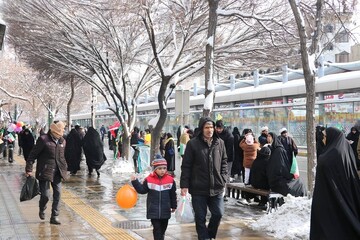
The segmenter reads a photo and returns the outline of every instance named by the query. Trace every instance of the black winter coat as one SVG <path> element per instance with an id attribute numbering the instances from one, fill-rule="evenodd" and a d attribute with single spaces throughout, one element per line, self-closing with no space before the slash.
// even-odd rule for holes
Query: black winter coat
<path id="1" fill-rule="evenodd" d="M 215 196 L 222 193 L 224 189 L 227 177 L 227 158 L 225 145 L 223 141 L 214 134 L 211 148 L 204 140 L 202 134 L 190 140 L 187 144 L 181 167 L 180 188 L 189 188 L 189 193 L 192 194 L 210 196 Z"/>
<path id="2" fill-rule="evenodd" d="M 26 163 L 26 172 L 32 172 L 34 163 L 37 159 L 36 174 L 36 179 L 40 180 L 53 182 L 54 174 L 58 169 L 62 178 L 65 179 L 67 178 L 67 164 L 64 155 L 65 148 L 66 142 L 62 136 L 57 143 L 49 133 L 45 135 L 41 135 L 37 140 L 36 144 L 31 151 Z"/>
<path id="3" fill-rule="evenodd" d="M 268 156 L 261 154 L 258 150 L 257 155 L 257 157 L 254 161 L 251 168 L 250 175 L 250 184 L 254 187 L 256 188 L 269 190 L 270 188 L 267 177 L 267 167 L 269 159 L 269 156 Z"/>
<path id="4" fill-rule="evenodd" d="M 228 162 L 233 162 L 234 158 L 234 136 L 226 129 L 224 129 L 218 136 L 224 141 L 226 149 L 227 159 Z"/>
<path id="5" fill-rule="evenodd" d="M 149 176 L 145 178 L 144 182 L 141 184 L 137 179 L 131 182 L 138 193 L 143 194 L 148 194 L 147 199 L 147 219 L 169 219 L 171 216 L 171 209 L 177 209 L 176 192 L 176 184 L 174 180 L 170 175 L 166 174 L 162 177 L 160 177 L 153 171 Z"/>

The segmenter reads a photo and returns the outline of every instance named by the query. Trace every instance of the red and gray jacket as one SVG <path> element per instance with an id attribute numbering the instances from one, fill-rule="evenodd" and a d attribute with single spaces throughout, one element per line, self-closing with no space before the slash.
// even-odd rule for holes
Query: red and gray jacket
<path id="1" fill-rule="evenodd" d="M 170 175 L 166 174 L 162 177 L 160 177 L 153 171 L 149 176 L 145 178 L 144 182 L 142 184 L 137 180 L 132 181 L 132 184 L 138 193 L 143 194 L 148 194 L 147 199 L 147 219 L 169 219 L 171 216 L 171 209 L 177 209 L 176 192 L 176 185 L 174 179 Z"/>

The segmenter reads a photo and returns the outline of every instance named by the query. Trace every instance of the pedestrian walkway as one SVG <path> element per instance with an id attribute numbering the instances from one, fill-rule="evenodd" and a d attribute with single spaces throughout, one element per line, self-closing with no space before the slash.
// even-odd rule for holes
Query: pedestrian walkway
<path id="1" fill-rule="evenodd" d="M 145 218 L 145 209 L 146 195 L 140 195 L 137 205 L 131 210 L 123 210 L 118 207 L 115 201 L 116 192 L 124 183 L 128 182 L 127 176 L 119 176 L 113 177 L 101 171 L 100 179 L 94 174 L 88 177 L 84 162 L 81 163 L 82 170 L 75 175 L 70 177 L 63 185 L 62 198 L 60 209 L 60 215 L 61 225 L 53 225 L 49 224 L 51 205 L 45 210 L 46 216 L 45 220 L 40 220 L 38 216 L 38 204 L 39 196 L 29 201 L 19 202 L 20 191 L 25 179 L 24 172 L 25 163 L 22 156 L 15 156 L 15 163 L 8 163 L 5 159 L 0 159 L 0 239 L 128 239 L 152 239 L 152 229 L 150 225 L 150 221 Z M 238 206 L 229 200 L 224 219 L 221 223 L 217 239 L 273 239 L 263 234 L 253 231 L 246 226 L 246 222 L 251 219 L 247 213 L 242 213 Z M 195 228 L 194 224 L 178 224 L 171 218 L 165 240 L 188 239 L 197 239 Z M 108 161 L 116 161 L 109 158 Z"/>

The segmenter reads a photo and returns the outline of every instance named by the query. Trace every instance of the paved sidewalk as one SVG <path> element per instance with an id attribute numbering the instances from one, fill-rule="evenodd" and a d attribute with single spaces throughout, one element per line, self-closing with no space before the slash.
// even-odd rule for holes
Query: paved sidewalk
<path id="1" fill-rule="evenodd" d="M 10 164 L 5 159 L 0 159 L 0 239 L 129 239 L 152 239 L 152 229 L 149 221 L 145 217 L 145 207 L 146 195 L 139 195 L 138 203 L 133 209 L 127 210 L 120 209 L 115 202 L 115 196 L 117 191 L 124 183 L 128 182 L 128 177 L 124 175 L 112 176 L 102 171 L 99 179 L 95 174 L 88 177 L 84 160 L 81 166 L 82 170 L 63 184 L 62 199 L 60 209 L 60 215 L 61 225 L 53 225 L 49 224 L 51 205 L 46 209 L 46 220 L 40 220 L 38 216 L 38 196 L 32 200 L 19 203 L 19 199 L 21 188 L 25 179 L 24 172 L 24 161 L 22 156 L 15 156 L 15 162 Z M 252 220 L 254 216 L 265 214 L 257 210 L 242 208 L 234 204 L 235 200 L 231 199 L 226 204 L 226 211 L 218 233 L 217 239 L 273 239 L 263 234 L 253 231 L 246 227 L 246 223 Z M 170 220 L 165 239 L 197 239 L 195 228 L 194 224 L 176 224 L 174 217 Z M 107 165 L 115 160 L 108 158 Z"/>

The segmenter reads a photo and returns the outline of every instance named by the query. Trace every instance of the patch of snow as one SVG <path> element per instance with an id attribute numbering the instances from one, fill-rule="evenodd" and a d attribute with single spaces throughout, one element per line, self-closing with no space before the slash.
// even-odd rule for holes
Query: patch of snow
<path id="1" fill-rule="evenodd" d="M 204 109 L 212 111 L 210 110 L 212 110 L 213 102 L 213 98 L 214 92 L 211 92 L 206 98 L 204 104 Z"/>
<path id="2" fill-rule="evenodd" d="M 277 211 L 270 214 L 267 214 L 258 219 L 256 222 L 250 224 L 249 227 L 253 229 L 253 230 L 265 232 L 270 235 L 277 239 L 309 239 L 310 225 L 311 200 L 306 197 L 294 197 L 289 195 L 284 199 L 286 203 L 279 207 Z"/>
<path id="3" fill-rule="evenodd" d="M 208 45 L 213 46 L 214 38 L 214 36 L 210 36 L 207 40 L 207 44 L 210 44 Z"/>

